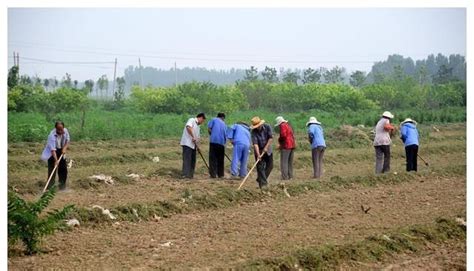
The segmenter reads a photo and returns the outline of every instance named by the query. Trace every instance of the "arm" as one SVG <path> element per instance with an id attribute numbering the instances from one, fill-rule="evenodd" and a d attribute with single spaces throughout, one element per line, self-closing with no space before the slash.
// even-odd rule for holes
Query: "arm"
<path id="1" fill-rule="evenodd" d="M 193 130 L 191 126 L 186 126 L 186 129 L 188 133 L 192 138 L 193 143 L 196 143 L 196 138 L 194 137 Z"/>
<path id="2" fill-rule="evenodd" d="M 65 135 L 64 133 L 65 139 L 65 144 L 62 149 L 62 154 L 65 154 L 68 148 L 70 140 L 70 136 L 67 129 L 65 129 Z"/>

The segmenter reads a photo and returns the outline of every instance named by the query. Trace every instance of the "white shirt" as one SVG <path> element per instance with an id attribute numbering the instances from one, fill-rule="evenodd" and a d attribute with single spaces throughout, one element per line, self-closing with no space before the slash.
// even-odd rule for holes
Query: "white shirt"
<path id="1" fill-rule="evenodd" d="M 43 160 L 47 160 L 52 156 L 51 152 L 56 150 L 58 148 L 63 148 L 65 144 L 70 142 L 70 136 L 68 131 L 67 128 L 64 128 L 64 134 L 60 137 L 61 142 L 59 142 L 59 147 L 57 141 L 59 136 L 56 132 L 56 129 L 53 129 L 50 133 L 48 137 L 47 142 L 41 156 L 42 161 Z"/>
<path id="2" fill-rule="evenodd" d="M 182 139 L 181 137 L 180 145 L 183 146 L 187 146 L 193 149 L 195 149 L 195 145 L 193 141 L 192 142 L 192 137 L 188 132 L 186 128 L 187 127 L 191 127 L 193 132 L 194 137 L 197 141 L 200 137 L 200 127 L 199 127 L 197 118 L 190 118 L 187 122 L 183 130 Z"/>
<path id="3" fill-rule="evenodd" d="M 381 118 L 378 122 L 375 128 L 375 136 L 373 145 L 376 146 L 386 145 L 390 145 L 391 144 L 391 140 L 389 132 L 384 129 L 385 124 L 389 123 L 389 120 L 385 118 Z"/>

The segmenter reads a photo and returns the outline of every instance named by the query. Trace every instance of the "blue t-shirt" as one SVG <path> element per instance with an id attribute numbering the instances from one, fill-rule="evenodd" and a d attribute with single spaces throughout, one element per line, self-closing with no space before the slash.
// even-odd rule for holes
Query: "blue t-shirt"
<path id="1" fill-rule="evenodd" d="M 234 124 L 228 129 L 228 133 L 227 135 L 228 139 L 234 140 L 234 144 L 241 144 L 246 146 L 250 146 L 250 131 L 249 127 L 243 124 Z"/>
<path id="2" fill-rule="evenodd" d="M 311 145 L 312 149 L 316 148 L 320 146 L 326 147 L 325 141 L 324 138 L 324 134 L 323 129 L 320 125 L 316 124 L 310 124 L 308 128 L 308 136 L 312 138 L 312 142 Z"/>
<path id="3" fill-rule="evenodd" d="M 415 145 L 419 145 L 419 135 L 415 125 L 412 123 L 404 123 L 401 128 L 400 132 L 401 134 L 401 138 L 404 143 L 405 146 Z"/>
<path id="4" fill-rule="evenodd" d="M 226 141 L 226 127 L 227 129 L 225 122 L 221 119 L 216 117 L 212 119 L 212 120 L 208 122 L 208 126 L 211 130 L 210 139 L 210 143 L 220 144 L 221 145 L 225 145 Z"/>

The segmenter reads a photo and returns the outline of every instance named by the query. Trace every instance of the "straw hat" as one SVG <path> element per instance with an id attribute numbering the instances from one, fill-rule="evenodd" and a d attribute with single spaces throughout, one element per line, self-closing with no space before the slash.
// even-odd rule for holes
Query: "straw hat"
<path id="1" fill-rule="evenodd" d="M 310 125 L 311 124 L 322 124 L 315 118 L 317 117 L 310 117 L 308 123 L 307 121 L 306 126 Z"/>
<path id="2" fill-rule="evenodd" d="M 289 122 L 282 117 L 283 116 L 279 116 L 275 119 L 276 123 L 275 126 L 279 126 L 281 123 L 286 122 L 284 123 Z"/>
<path id="3" fill-rule="evenodd" d="M 405 123 L 410 122 L 416 125 L 418 123 L 410 118 L 407 118 L 402 122 L 399 124 L 402 125 Z"/>
<path id="4" fill-rule="evenodd" d="M 250 128 L 253 129 L 257 128 L 264 124 L 265 122 L 265 120 L 261 120 L 258 116 L 256 116 L 251 119 L 251 124 L 252 124 Z"/>
<path id="5" fill-rule="evenodd" d="M 391 119 L 395 116 L 388 111 L 386 111 L 381 115 L 384 117 L 386 117 Z"/>

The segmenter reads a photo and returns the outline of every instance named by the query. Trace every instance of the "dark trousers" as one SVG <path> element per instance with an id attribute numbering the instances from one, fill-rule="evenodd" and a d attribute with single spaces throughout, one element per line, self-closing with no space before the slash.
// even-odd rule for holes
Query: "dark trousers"
<path id="1" fill-rule="evenodd" d="M 390 172 L 390 145 L 382 145 L 380 146 L 375 146 L 376 158 L 375 174 Z"/>
<path id="2" fill-rule="evenodd" d="M 258 183 L 260 188 L 267 185 L 268 183 L 268 178 L 273 168 L 273 154 L 269 155 L 265 153 L 262 158 L 257 164 L 257 171 L 258 175 L 257 180 Z"/>
<path id="3" fill-rule="evenodd" d="M 185 178 L 193 178 L 195 169 L 196 161 L 196 149 L 191 148 L 187 146 L 182 146 L 183 150 L 183 154 L 182 156 L 183 160 L 182 169 L 182 176 Z"/>
<path id="4" fill-rule="evenodd" d="M 280 159 L 281 179 L 284 180 L 288 180 L 293 178 L 293 165 L 294 149 L 282 149 L 280 152 Z"/>
<path id="5" fill-rule="evenodd" d="M 322 176 L 323 170 L 323 158 L 325 150 L 325 147 L 323 146 L 319 146 L 313 149 L 312 148 L 312 153 L 313 173 L 313 178 L 319 178 Z"/>
<path id="6" fill-rule="evenodd" d="M 59 162 L 57 169 L 54 173 L 48 185 L 47 189 L 50 189 L 55 183 L 56 176 L 56 172 L 57 172 L 59 181 L 59 189 L 62 190 L 66 188 L 66 182 L 68 173 L 66 159 L 65 161 L 64 155 L 63 157 Z M 55 166 L 55 161 L 53 156 L 51 156 L 48 160 L 48 179 L 52 173 Z M 61 157 L 62 149 L 57 149 L 56 152 L 57 158 Z"/>
<path id="7" fill-rule="evenodd" d="M 418 149 L 418 145 L 413 144 L 405 147 L 406 155 L 406 170 L 409 171 L 417 171 L 417 159 Z"/>
<path id="8" fill-rule="evenodd" d="M 212 179 L 217 177 L 221 178 L 224 177 L 224 163 L 225 147 L 222 145 L 214 143 L 210 143 L 209 156 L 209 173 Z"/>

